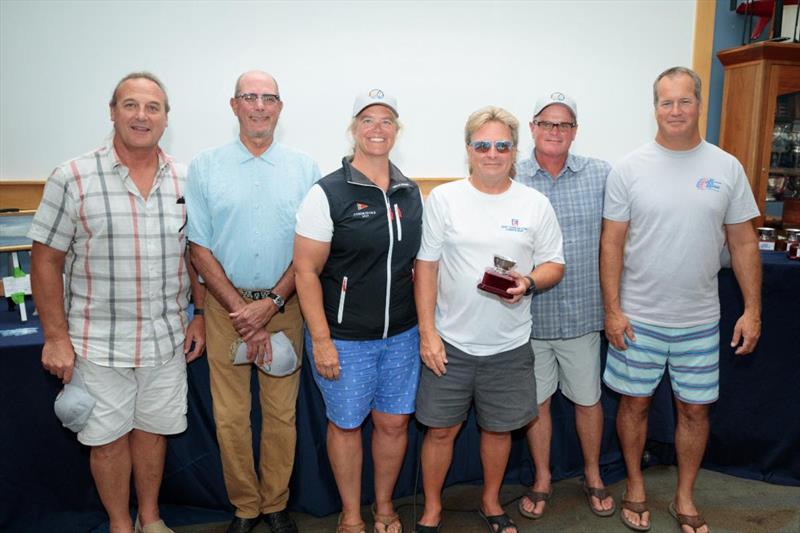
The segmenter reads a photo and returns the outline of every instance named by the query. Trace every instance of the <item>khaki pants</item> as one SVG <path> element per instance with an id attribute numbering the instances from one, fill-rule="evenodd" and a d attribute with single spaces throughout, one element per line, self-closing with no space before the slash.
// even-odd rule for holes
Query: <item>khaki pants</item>
<path id="1" fill-rule="evenodd" d="M 300 371 L 285 377 L 272 377 L 258 370 L 252 365 L 232 365 L 231 346 L 238 337 L 225 309 L 208 292 L 205 307 L 207 348 L 213 409 L 225 483 L 230 501 L 236 508 L 236 517 L 253 518 L 262 513 L 281 511 L 286 507 L 289 495 L 288 485 L 293 467 L 296 439 L 295 414 L 300 378 Z M 302 356 L 302 333 L 303 321 L 296 295 L 286 303 L 285 313 L 275 315 L 265 329 L 272 333 L 284 331 L 292 343 L 298 356 Z M 257 476 L 254 464 L 251 425 L 251 371 L 258 374 L 259 397 L 262 413 L 262 425 L 260 445 L 260 462 Z"/>

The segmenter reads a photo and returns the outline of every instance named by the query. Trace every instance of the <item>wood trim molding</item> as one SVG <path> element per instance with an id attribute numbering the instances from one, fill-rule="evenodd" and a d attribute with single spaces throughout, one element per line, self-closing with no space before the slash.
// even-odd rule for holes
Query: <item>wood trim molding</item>
<path id="1" fill-rule="evenodd" d="M 42 196 L 45 180 L 0 180 L 0 209 L 9 209 L 34 210 L 38 208 Z"/>
<path id="2" fill-rule="evenodd" d="M 42 196 L 45 180 L 0 180 L 0 209 L 6 209 L 13 208 L 23 210 L 33 210 L 37 209 Z M 435 187 L 441 184 L 460 179 L 460 177 L 444 177 L 440 178 L 428 177 L 417 177 L 413 180 L 418 183 L 422 192 L 424 198 L 426 198 L 429 192 Z"/>
<path id="3" fill-rule="evenodd" d="M 700 134 L 705 138 L 707 129 L 708 117 L 708 104 L 713 56 L 713 44 L 716 4 L 715 0 L 696 0 L 692 68 L 700 77 L 703 82 L 701 94 L 704 103 L 699 121 Z"/>
<path id="4" fill-rule="evenodd" d="M 773 42 L 763 41 L 743 46 L 723 50 L 717 53 L 717 57 L 724 66 L 754 61 L 765 60 L 784 61 L 796 63 L 800 53 L 800 43 L 782 42 Z"/>

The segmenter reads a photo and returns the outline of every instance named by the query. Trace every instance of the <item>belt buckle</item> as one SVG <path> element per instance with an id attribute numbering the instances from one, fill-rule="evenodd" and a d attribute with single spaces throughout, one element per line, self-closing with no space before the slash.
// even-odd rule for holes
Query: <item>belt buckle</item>
<path id="1" fill-rule="evenodd" d="M 240 294 L 246 298 L 253 300 L 259 300 L 263 299 L 267 297 L 269 292 L 268 290 L 260 290 L 240 289 Z"/>

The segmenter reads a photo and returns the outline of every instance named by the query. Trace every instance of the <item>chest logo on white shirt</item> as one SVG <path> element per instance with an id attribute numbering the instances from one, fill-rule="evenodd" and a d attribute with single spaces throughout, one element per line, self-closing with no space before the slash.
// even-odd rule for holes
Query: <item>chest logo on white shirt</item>
<path id="1" fill-rule="evenodd" d="M 510 224 L 502 224 L 500 227 L 501 229 L 506 231 L 520 233 L 527 232 L 529 228 L 525 226 L 520 226 L 519 219 L 513 218 L 510 220 Z"/>
<path id="2" fill-rule="evenodd" d="M 720 183 L 712 178 L 701 178 L 697 180 L 695 185 L 697 189 L 702 191 L 707 190 L 718 192 L 720 191 Z"/>

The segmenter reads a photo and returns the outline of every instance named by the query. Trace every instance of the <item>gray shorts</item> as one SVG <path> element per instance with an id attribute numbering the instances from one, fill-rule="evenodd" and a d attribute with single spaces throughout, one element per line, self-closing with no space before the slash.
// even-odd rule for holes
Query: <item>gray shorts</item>
<path id="1" fill-rule="evenodd" d="M 599 332 L 592 332 L 579 337 L 568 339 L 530 339 L 535 356 L 535 371 L 539 403 L 543 403 L 554 394 L 558 386 L 568 399 L 580 406 L 591 406 L 597 403 L 601 397 L 600 362 L 600 350 L 601 344 Z"/>
<path id="2" fill-rule="evenodd" d="M 529 342 L 511 350 L 488 356 L 476 356 L 468 354 L 444 342 L 447 359 L 446 374 L 438 378 L 429 368 L 423 365 L 416 400 L 416 418 L 422 423 L 430 427 L 448 427 L 456 425 L 466 420 L 470 406 L 474 400 L 478 426 L 492 432 L 506 432 L 521 428 L 538 415 L 533 353 Z"/>

